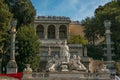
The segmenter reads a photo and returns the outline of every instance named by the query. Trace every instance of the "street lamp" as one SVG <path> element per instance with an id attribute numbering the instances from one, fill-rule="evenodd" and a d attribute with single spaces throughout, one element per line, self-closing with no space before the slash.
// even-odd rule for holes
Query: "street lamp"
<path id="1" fill-rule="evenodd" d="M 17 20 L 13 19 L 11 23 L 11 27 L 12 25 L 11 29 L 10 34 L 11 32 L 11 40 L 10 53 L 10 59 L 7 65 L 7 73 L 17 73 L 17 65 L 15 59 L 15 44 L 16 30 Z"/>

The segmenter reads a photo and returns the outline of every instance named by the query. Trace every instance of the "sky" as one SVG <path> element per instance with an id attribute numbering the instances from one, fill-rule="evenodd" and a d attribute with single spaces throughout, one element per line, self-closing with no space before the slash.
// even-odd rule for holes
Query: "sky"
<path id="1" fill-rule="evenodd" d="M 80 21 L 86 18 L 86 17 L 90 17 L 94 16 L 94 12 L 96 8 L 98 8 L 99 5 L 103 5 L 111 1 L 112 0 L 31 0 L 33 4 L 34 8 L 35 7 L 37 14 L 37 16 L 64 16 L 69 17 L 72 19 L 70 20 L 77 21 L 77 20 Z"/>

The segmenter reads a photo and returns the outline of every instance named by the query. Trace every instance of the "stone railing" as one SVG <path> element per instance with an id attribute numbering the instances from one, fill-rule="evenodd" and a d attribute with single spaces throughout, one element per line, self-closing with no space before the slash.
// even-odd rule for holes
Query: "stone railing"
<path id="1" fill-rule="evenodd" d="M 70 25 L 71 24 L 81 24 L 80 21 L 71 21 Z"/>
<path id="2" fill-rule="evenodd" d="M 95 74 L 91 73 L 79 73 L 65 72 L 56 72 L 54 73 L 39 73 L 25 74 L 24 75 L 22 80 L 113 80 L 111 79 L 110 78 L 110 74 L 108 73 L 93 73 Z"/>
<path id="3" fill-rule="evenodd" d="M 40 16 L 36 17 L 36 20 L 65 20 L 70 21 L 70 18 L 69 17 L 61 16 Z"/>

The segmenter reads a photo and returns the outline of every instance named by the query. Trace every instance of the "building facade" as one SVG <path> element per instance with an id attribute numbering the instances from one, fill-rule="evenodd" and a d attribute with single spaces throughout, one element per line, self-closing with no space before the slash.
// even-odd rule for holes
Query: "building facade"
<path id="1" fill-rule="evenodd" d="M 71 21 L 69 17 L 65 17 L 51 16 L 40 16 L 36 17 L 36 18 L 34 22 L 34 27 L 36 31 L 36 34 L 39 36 L 41 44 L 41 48 L 39 49 L 41 49 L 40 56 L 40 61 L 44 61 L 44 64 L 46 61 L 46 64 L 48 60 L 53 58 L 57 55 L 59 58 L 60 56 L 60 46 L 65 40 L 67 41 L 69 39 L 70 35 L 70 27 Z M 86 51 L 83 50 L 83 46 L 80 44 L 68 44 L 70 52 L 71 57 L 72 59 L 73 55 L 80 56 L 83 58 L 84 56 L 84 59 L 86 55 L 87 57 L 87 55 Z"/>

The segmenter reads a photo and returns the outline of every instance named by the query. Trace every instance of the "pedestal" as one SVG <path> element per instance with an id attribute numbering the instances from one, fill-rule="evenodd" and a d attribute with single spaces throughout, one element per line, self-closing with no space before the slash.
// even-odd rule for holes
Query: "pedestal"
<path id="1" fill-rule="evenodd" d="M 33 78 L 32 75 L 32 73 L 24 73 L 23 75 L 23 79 L 24 78 L 28 79 Z"/>
<path id="2" fill-rule="evenodd" d="M 61 67 L 61 71 L 64 72 L 68 72 L 69 71 L 68 68 L 68 64 L 70 63 L 66 62 L 62 62 Z"/>
<path id="3" fill-rule="evenodd" d="M 107 61 L 107 67 L 110 71 L 112 73 L 116 73 L 115 67 L 114 64 L 116 62 L 112 61 Z"/>
<path id="4" fill-rule="evenodd" d="M 1 72 L 2 68 L 1 70 L 2 66 L 2 59 L 0 59 L 0 74 Z"/>
<path id="5" fill-rule="evenodd" d="M 8 62 L 7 69 L 7 74 L 12 73 L 17 73 L 17 65 L 15 60 L 11 60 Z"/>

